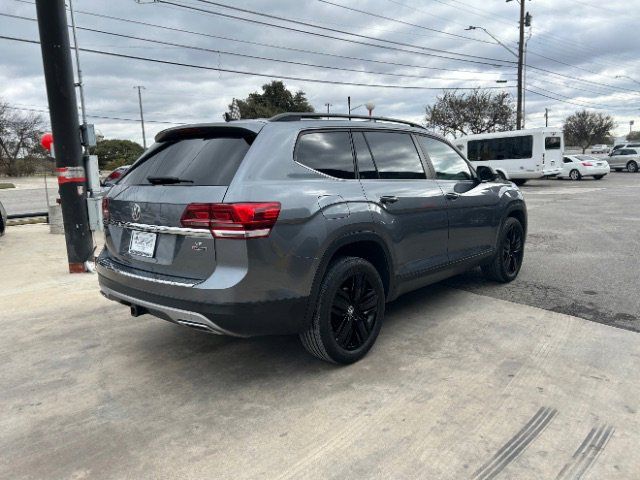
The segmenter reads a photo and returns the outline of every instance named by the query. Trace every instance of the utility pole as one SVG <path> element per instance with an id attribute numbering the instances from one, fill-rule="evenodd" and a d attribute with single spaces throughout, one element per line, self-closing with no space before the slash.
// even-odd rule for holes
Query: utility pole
<path id="1" fill-rule="evenodd" d="M 146 145 L 146 139 L 144 123 L 143 110 L 142 101 L 141 90 L 146 88 L 143 86 L 134 86 L 135 90 L 136 88 L 138 92 L 139 103 L 140 117 L 141 125 L 143 140 L 143 147 L 146 151 L 147 146 Z"/>
<path id="2" fill-rule="evenodd" d="M 518 51 L 518 79 L 517 106 L 516 121 L 518 130 L 522 129 L 523 121 L 523 79 L 524 57 L 525 18 L 525 0 L 520 0 L 519 40 Z"/>
<path id="3" fill-rule="evenodd" d="M 330 114 L 330 107 L 333 106 L 331 103 L 325 103 L 325 105 L 327 108 L 327 114 Z"/>
<path id="4" fill-rule="evenodd" d="M 545 108 L 545 127 L 548 127 L 548 108 Z"/>
<path id="5" fill-rule="evenodd" d="M 36 7 L 41 48 L 51 124 L 55 143 L 55 154 L 69 268 L 70 273 L 86 272 L 86 264 L 93 252 L 92 234 L 89 228 L 87 207 L 85 195 L 86 189 L 86 176 L 83 164 L 82 150 L 71 54 L 65 5 L 64 0 L 36 0 Z"/>

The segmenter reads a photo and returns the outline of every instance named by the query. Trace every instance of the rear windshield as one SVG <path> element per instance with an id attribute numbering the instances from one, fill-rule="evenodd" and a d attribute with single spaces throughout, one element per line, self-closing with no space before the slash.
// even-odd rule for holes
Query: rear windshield
<path id="1" fill-rule="evenodd" d="M 175 177 L 186 181 L 180 185 L 210 186 L 219 185 L 228 186 L 251 145 L 252 138 L 230 137 L 200 138 L 189 138 L 158 145 L 145 157 L 135 164 L 120 183 L 126 185 L 152 185 L 147 177 Z"/>

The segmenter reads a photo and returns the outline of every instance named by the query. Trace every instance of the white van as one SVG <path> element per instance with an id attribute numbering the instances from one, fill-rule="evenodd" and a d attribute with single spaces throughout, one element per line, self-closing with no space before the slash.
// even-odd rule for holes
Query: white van
<path id="1" fill-rule="evenodd" d="M 459 138 L 455 142 L 458 147 L 474 165 L 481 165 L 490 166 L 499 173 L 502 177 L 513 180 L 517 185 L 523 185 L 527 180 L 558 176 L 562 170 L 563 164 L 564 139 L 562 130 L 553 128 L 541 128 L 471 135 Z"/>

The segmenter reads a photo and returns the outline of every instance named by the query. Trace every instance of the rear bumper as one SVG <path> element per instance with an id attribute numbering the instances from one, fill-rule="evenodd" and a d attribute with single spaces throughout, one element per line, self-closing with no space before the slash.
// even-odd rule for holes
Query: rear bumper
<path id="1" fill-rule="evenodd" d="M 162 296 L 136 289 L 100 274 L 99 271 L 99 282 L 101 293 L 107 298 L 125 305 L 138 307 L 143 312 L 171 322 L 211 333 L 241 337 L 283 334 L 297 334 L 307 329 L 306 320 L 308 297 L 249 303 L 205 303 Z"/>

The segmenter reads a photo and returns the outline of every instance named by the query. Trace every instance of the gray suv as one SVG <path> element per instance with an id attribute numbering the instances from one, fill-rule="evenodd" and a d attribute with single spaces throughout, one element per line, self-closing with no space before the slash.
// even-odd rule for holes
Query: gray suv
<path id="1" fill-rule="evenodd" d="M 145 313 L 207 332 L 243 337 L 271 334 L 298 334 L 307 351 L 324 360 L 345 364 L 357 361 L 372 347 L 382 326 L 386 303 L 409 291 L 480 266 L 489 278 L 502 282 L 513 281 L 521 268 L 527 224 L 526 209 L 522 194 L 511 182 L 499 180 L 489 167 L 474 169 L 448 141 L 413 123 L 383 118 L 308 114 L 282 114 L 269 119 L 177 127 L 158 133 L 155 142 L 109 192 L 103 203 L 106 245 L 96 261 L 101 291 L 108 298 L 129 306 L 134 317 Z"/>

